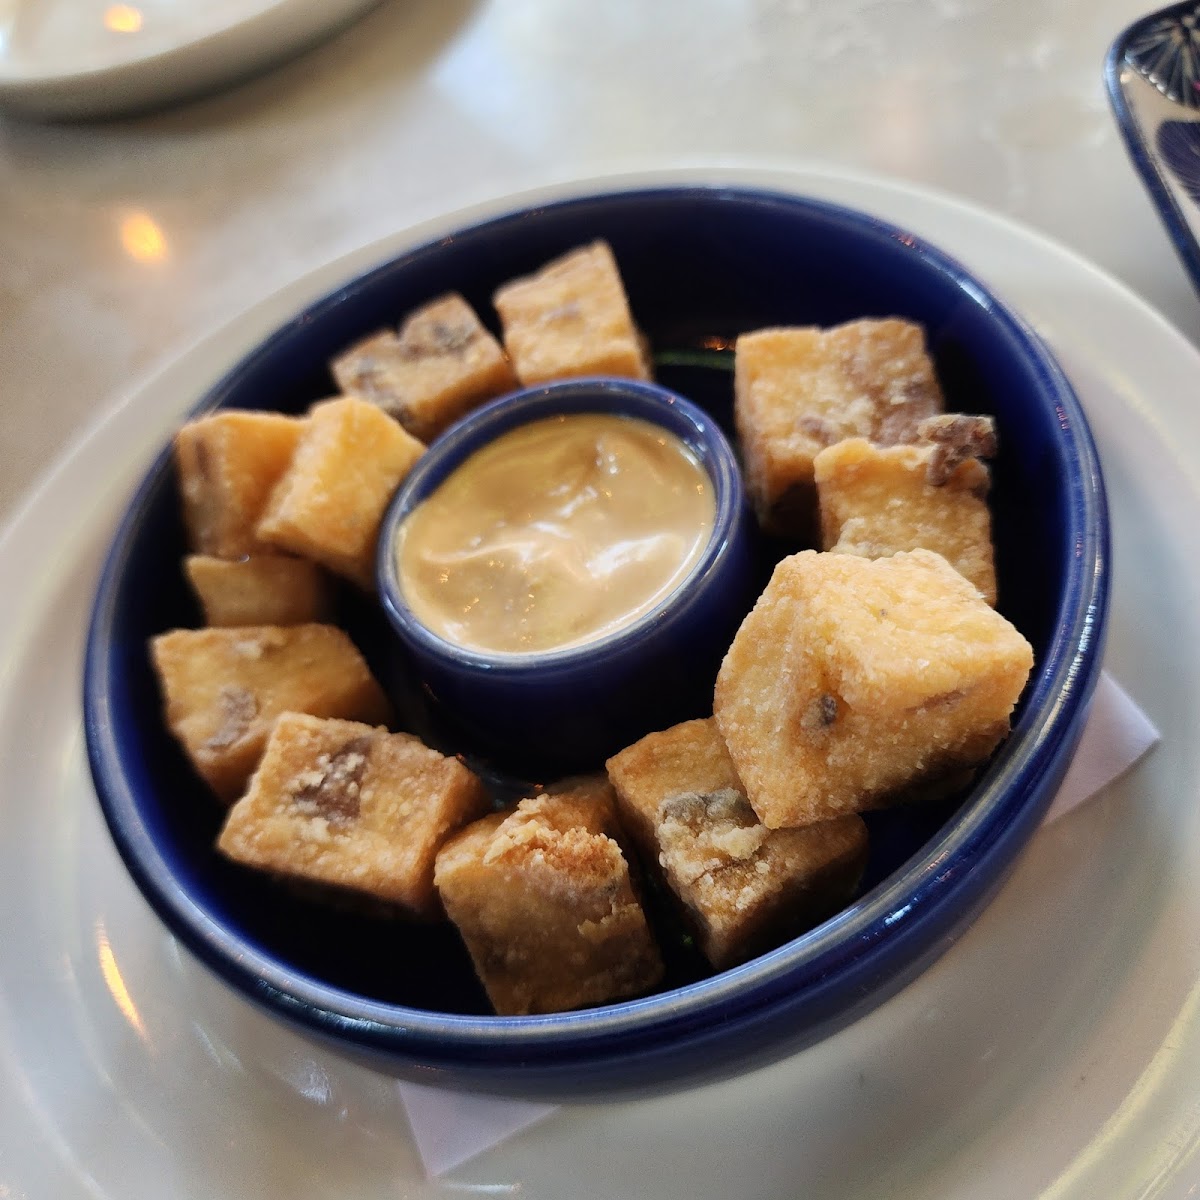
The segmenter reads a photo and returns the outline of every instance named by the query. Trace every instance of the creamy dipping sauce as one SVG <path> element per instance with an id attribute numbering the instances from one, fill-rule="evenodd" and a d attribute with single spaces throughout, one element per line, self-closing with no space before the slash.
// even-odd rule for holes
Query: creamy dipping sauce
<path id="1" fill-rule="evenodd" d="M 516 654 L 563 649 L 603 637 L 653 610 L 689 573 L 705 551 L 715 523 L 715 496 L 707 471 L 679 438 L 652 422 L 606 414 L 574 414 L 541 419 L 506 432 L 467 458 L 400 526 L 395 549 L 400 586 L 411 611 L 432 632 L 465 648 Z"/>

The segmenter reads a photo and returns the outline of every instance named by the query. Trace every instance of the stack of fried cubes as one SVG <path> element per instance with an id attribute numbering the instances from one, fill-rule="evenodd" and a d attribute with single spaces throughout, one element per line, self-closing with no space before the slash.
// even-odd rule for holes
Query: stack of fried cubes
<path id="1" fill-rule="evenodd" d="M 735 412 L 748 492 L 764 530 L 787 551 L 732 644 L 716 681 L 711 715 L 647 735 L 611 758 L 597 774 L 539 788 L 513 806 L 497 810 L 481 780 L 462 762 L 389 727 L 389 702 L 349 637 L 332 623 L 334 577 L 370 591 L 378 528 L 390 496 L 430 439 L 478 405 L 519 385 L 590 373 L 650 377 L 648 342 L 635 325 L 611 248 L 596 241 L 496 291 L 502 345 L 460 295 L 445 295 L 351 347 L 331 365 L 341 393 L 296 417 L 263 412 L 220 412 L 187 424 L 175 441 L 181 500 L 191 551 L 183 566 L 205 614 L 206 628 L 165 632 L 152 645 L 168 724 L 198 772 L 229 809 L 218 848 L 243 865 L 383 904 L 412 918 L 454 920 L 497 1013 L 546 1013 L 642 995 L 660 983 L 664 965 L 643 902 L 647 882 L 668 898 L 714 970 L 738 964 L 817 924 L 852 898 L 868 854 L 864 810 L 959 790 L 1001 742 L 1032 665 L 1032 648 L 998 612 L 987 494 L 995 434 L 987 418 L 947 413 L 921 328 L 898 319 L 860 320 L 833 329 L 779 328 L 744 334 L 736 345 Z"/>

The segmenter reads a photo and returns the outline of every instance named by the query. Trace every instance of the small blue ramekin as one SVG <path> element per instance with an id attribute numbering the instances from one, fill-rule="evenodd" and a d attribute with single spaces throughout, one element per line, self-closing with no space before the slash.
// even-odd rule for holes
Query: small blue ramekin
<path id="1" fill-rule="evenodd" d="M 516 392 L 477 410 L 433 443 L 398 490 L 381 526 L 376 570 L 378 590 L 388 619 L 414 661 L 417 673 L 449 720 L 521 776 L 595 769 L 609 756 L 651 730 L 710 713 L 713 682 L 723 654 L 754 599 L 753 524 L 734 451 L 715 421 L 699 407 L 660 386 L 631 379 L 601 377 L 565 380 Z M 612 414 L 646 420 L 679 438 L 694 454 L 711 481 L 716 506 L 712 534 L 695 567 L 655 609 L 629 625 L 576 647 L 533 653 L 494 653 L 466 648 L 436 635 L 409 608 L 397 567 L 394 545 L 403 522 L 471 455 L 506 432 L 541 418 L 582 413 Z"/>

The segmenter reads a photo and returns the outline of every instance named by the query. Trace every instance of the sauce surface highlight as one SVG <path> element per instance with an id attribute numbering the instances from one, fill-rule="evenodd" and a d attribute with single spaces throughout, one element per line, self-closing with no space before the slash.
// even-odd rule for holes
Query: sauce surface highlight
<path id="1" fill-rule="evenodd" d="M 603 637 L 651 612 L 685 578 L 705 551 L 714 526 L 715 500 L 708 473 L 682 441 L 653 422 L 607 414 L 576 414 L 541 419 L 508 431 L 467 458 L 401 525 L 395 549 L 400 586 L 412 611 L 427 628 L 447 640 L 470 649 L 519 654 L 569 648 Z"/>

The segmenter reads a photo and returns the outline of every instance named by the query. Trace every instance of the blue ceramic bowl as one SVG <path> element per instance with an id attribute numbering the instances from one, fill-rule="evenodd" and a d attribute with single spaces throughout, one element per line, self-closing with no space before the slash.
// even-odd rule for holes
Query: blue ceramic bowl
<path id="1" fill-rule="evenodd" d="M 712 685 L 723 655 L 755 597 L 753 522 L 734 452 L 718 425 L 702 409 L 659 386 L 626 378 L 572 379 L 515 393 L 472 413 L 432 444 L 397 491 L 382 525 L 377 563 L 378 586 L 383 607 L 447 726 L 459 727 L 457 742 L 477 745 L 517 776 L 533 779 L 591 769 L 650 730 L 710 714 Z M 409 608 L 393 551 L 401 524 L 472 454 L 502 434 L 534 420 L 579 413 L 607 413 L 649 421 L 682 440 L 708 474 L 716 504 L 713 529 L 702 556 L 676 590 L 642 618 L 605 636 L 568 649 L 523 654 L 491 653 L 464 648 L 433 633 Z"/>
<path id="2" fill-rule="evenodd" d="M 249 1000 L 340 1051 L 409 1078 L 517 1095 L 597 1097 L 674 1086 L 745 1069 L 801 1047 L 860 1016 L 909 981 L 948 947 L 993 894 L 1048 806 L 1072 755 L 1100 667 L 1108 597 L 1108 521 L 1099 464 L 1083 414 L 1064 376 L 1037 338 L 964 268 L 918 238 L 860 213 L 785 195 L 723 188 L 685 187 L 599 195 L 524 209 L 416 248 L 354 280 L 278 330 L 196 403 L 196 412 L 223 405 L 298 411 L 333 390 L 326 363 L 335 352 L 442 291 L 457 288 L 484 315 L 495 286 L 597 236 L 613 244 L 637 319 L 657 353 L 657 379 L 730 431 L 732 376 L 711 355 L 745 330 L 778 324 L 831 324 L 862 316 L 900 315 L 923 323 L 951 408 L 993 414 L 1001 439 L 992 495 L 1002 609 L 1033 643 L 1037 662 L 1008 739 L 968 795 L 939 806 L 871 814 L 871 858 L 859 896 L 838 917 L 737 969 L 710 976 L 683 945 L 670 943 L 664 990 L 648 998 L 574 1013 L 520 1018 L 491 1017 L 458 938 L 447 928 L 404 926 L 319 907 L 221 859 L 212 849 L 221 816 L 163 726 L 145 639 L 165 629 L 198 622 L 178 566 L 184 545 L 170 457 L 165 449 L 132 500 L 118 529 L 99 586 L 87 645 L 84 688 L 87 745 L 96 788 L 114 840 L 137 884 L 180 942 Z M 443 735 L 379 606 L 346 597 L 340 616 L 396 699 L 405 727 L 436 743 Z M 754 569 L 765 573 L 772 551 L 765 546 Z"/>

